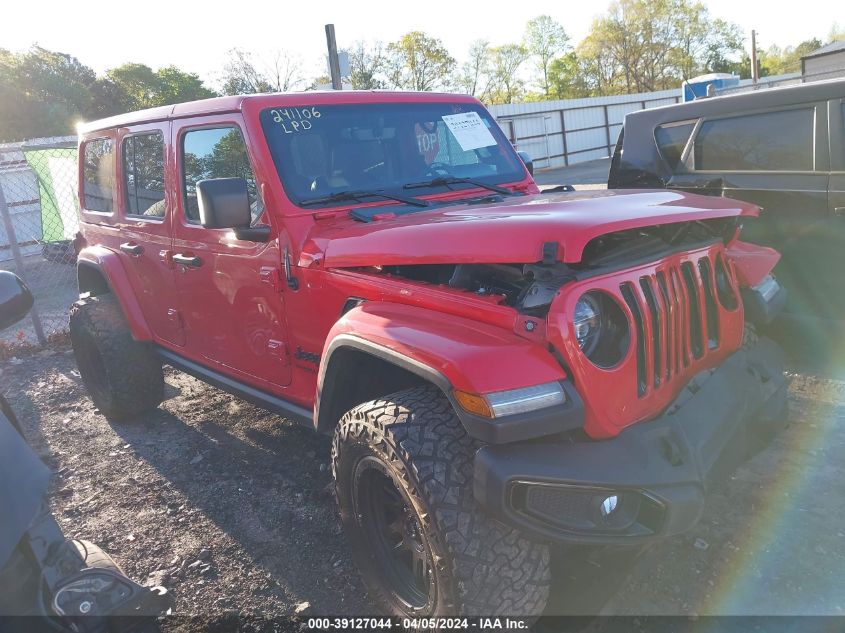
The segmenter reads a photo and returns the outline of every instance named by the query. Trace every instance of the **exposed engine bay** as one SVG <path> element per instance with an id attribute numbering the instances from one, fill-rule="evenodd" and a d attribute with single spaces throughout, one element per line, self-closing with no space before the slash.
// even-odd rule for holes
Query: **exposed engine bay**
<path id="1" fill-rule="evenodd" d="M 540 262 L 527 264 L 433 264 L 386 266 L 377 268 L 381 273 L 396 277 L 463 290 L 484 296 L 501 296 L 502 303 L 531 316 L 543 316 L 557 293 L 566 283 L 609 272 L 615 269 L 652 261 L 677 252 L 705 246 L 719 240 L 727 242 L 735 236 L 739 226 L 735 218 L 679 223 L 640 228 L 607 234 L 596 238 L 586 245 L 582 261 L 576 264 L 565 264 L 556 260 L 556 244 L 552 242 L 545 244 Z"/>

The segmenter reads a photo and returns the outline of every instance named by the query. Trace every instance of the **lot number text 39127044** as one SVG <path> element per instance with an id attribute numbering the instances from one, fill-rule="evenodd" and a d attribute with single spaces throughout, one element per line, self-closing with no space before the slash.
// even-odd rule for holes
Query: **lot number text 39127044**
<path id="1" fill-rule="evenodd" d="M 307 628 L 311 630 L 327 630 L 340 631 L 394 629 L 398 631 L 439 630 L 527 630 L 529 626 L 528 622 L 519 618 L 493 617 L 483 617 L 465 618 L 461 617 L 447 618 L 432 617 L 428 618 L 390 617 L 379 617 L 335 618 L 317 617 L 307 619 Z"/>

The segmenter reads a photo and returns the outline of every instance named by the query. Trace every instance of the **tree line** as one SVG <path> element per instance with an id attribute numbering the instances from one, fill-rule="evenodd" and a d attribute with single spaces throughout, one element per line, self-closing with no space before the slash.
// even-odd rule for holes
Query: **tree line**
<path id="1" fill-rule="evenodd" d="M 35 46 L 26 52 L 14 53 L 0 48 L 0 141 L 12 141 L 41 137 L 74 134 L 76 121 L 97 119 L 122 112 L 216 96 L 216 92 L 208 88 L 198 76 L 170 66 L 154 70 L 144 64 L 128 63 L 109 70 L 101 76 L 72 56 Z"/>
<path id="2" fill-rule="evenodd" d="M 350 62 L 345 82 L 354 89 L 444 90 L 471 94 L 489 104 L 612 95 L 679 88 L 682 80 L 707 72 L 732 72 L 746 78 L 751 74 L 750 56 L 744 49 L 744 33 L 739 26 L 711 15 L 706 6 L 695 0 L 613 0 L 605 14 L 595 19 L 586 38 L 574 45 L 563 26 L 545 14 L 527 21 L 521 41 L 495 45 L 483 38 L 470 43 L 460 64 L 439 38 L 414 30 L 389 43 L 358 41 L 344 49 Z M 72 56 L 36 46 L 20 54 L 0 49 L 0 142 L 74 133 L 75 121 L 100 118 L 122 112 L 215 96 L 317 88 L 331 83 L 328 77 L 307 78 L 301 58 L 282 49 L 263 56 L 241 49 L 230 50 L 212 88 L 197 75 L 172 66 L 156 69 L 140 63 L 126 63 L 99 75 Z M 814 39 L 783 48 L 773 46 L 758 52 L 761 77 L 800 70 L 800 58 L 824 44 Z M 845 29 L 833 24 L 826 41 L 845 39 Z"/>

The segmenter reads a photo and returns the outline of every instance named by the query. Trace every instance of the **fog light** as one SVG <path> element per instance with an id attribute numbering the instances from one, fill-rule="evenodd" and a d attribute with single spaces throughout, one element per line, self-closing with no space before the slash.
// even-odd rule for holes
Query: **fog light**
<path id="1" fill-rule="evenodd" d="M 618 495 L 612 495 L 607 497 L 602 501 L 601 506 L 601 513 L 603 518 L 608 518 L 616 510 L 618 503 Z"/>

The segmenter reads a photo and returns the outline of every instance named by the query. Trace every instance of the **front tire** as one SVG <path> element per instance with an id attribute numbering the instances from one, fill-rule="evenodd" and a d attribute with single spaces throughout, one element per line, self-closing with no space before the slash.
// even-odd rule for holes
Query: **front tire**
<path id="1" fill-rule="evenodd" d="M 357 406 L 342 417 L 336 429 L 332 447 L 332 465 L 342 522 L 351 542 L 352 554 L 370 591 L 391 613 L 402 616 L 501 615 L 532 617 L 541 615 L 548 596 L 550 577 L 548 547 L 529 539 L 485 514 L 473 497 L 473 460 L 479 443 L 467 435 L 448 401 L 437 388 L 426 386 L 406 390 Z"/>
<path id="2" fill-rule="evenodd" d="M 133 339 L 118 302 L 111 294 L 80 299 L 72 307 L 70 317 L 70 336 L 80 374 L 92 400 L 103 415 L 112 420 L 120 421 L 132 418 L 159 405 L 164 398 L 164 382 L 161 362 L 150 347 Z"/>

